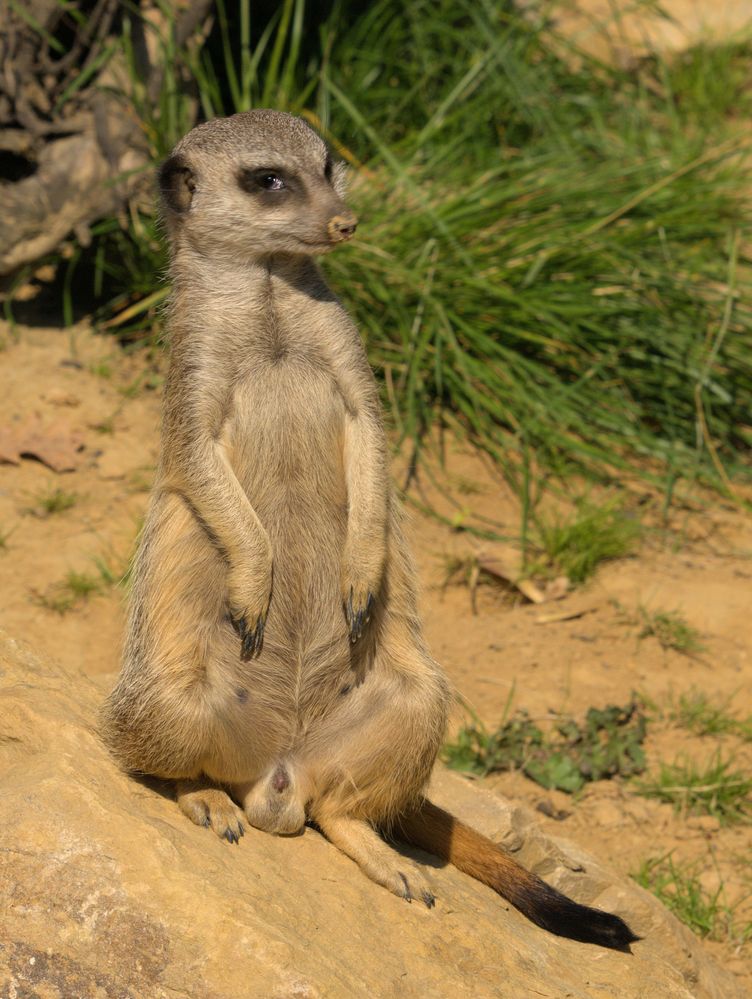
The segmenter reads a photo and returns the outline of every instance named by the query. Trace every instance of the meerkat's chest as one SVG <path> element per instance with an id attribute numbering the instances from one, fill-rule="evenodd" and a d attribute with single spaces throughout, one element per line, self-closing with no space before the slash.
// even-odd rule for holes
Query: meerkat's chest
<path id="1" fill-rule="evenodd" d="M 343 446 L 347 404 L 347 386 L 341 380 L 343 338 L 337 334 L 341 308 L 290 293 L 274 298 L 275 307 L 249 318 L 248 338 L 234 372 L 223 437 L 237 475 L 252 501 L 263 505 L 269 495 L 273 504 L 283 500 L 287 508 L 293 496 L 296 503 L 314 494 L 335 503 L 344 502 Z"/>
<path id="2" fill-rule="evenodd" d="M 239 365 L 232 386 L 230 411 L 239 430 L 253 426 L 258 432 L 272 431 L 282 435 L 315 433 L 319 427 L 341 419 L 344 412 L 344 394 L 334 369 L 326 355 L 316 344 L 303 338 L 289 335 L 282 328 L 267 332 L 253 343 Z"/>
<path id="3" fill-rule="evenodd" d="M 250 496 L 257 496 L 273 484 L 287 488 L 320 490 L 326 484 L 326 492 L 339 492 L 339 481 L 343 479 L 342 446 L 346 408 L 335 374 L 315 355 L 288 344 L 277 352 L 258 351 L 251 365 L 236 381 L 222 436 L 235 471 Z"/>
<path id="4" fill-rule="evenodd" d="M 235 415 L 236 430 L 272 433 L 287 441 L 302 440 L 339 429 L 344 417 L 346 388 L 339 377 L 342 345 L 337 343 L 336 318 L 327 309 L 311 307 L 310 300 L 293 298 L 264 313 L 251 326 L 248 344 L 239 361 L 235 375 L 231 410 Z"/>

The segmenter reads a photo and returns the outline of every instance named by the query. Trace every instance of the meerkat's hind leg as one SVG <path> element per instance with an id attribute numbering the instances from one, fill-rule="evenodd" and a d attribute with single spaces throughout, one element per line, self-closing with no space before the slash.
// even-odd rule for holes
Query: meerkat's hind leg
<path id="1" fill-rule="evenodd" d="M 435 905 L 435 898 L 419 867 L 410 860 L 400 855 L 385 842 L 369 823 L 363 820 L 345 817 L 329 818 L 314 816 L 314 820 L 329 841 L 358 864 L 367 876 L 396 895 L 410 902 L 414 899 L 421 899 L 429 909 Z"/>
<path id="2" fill-rule="evenodd" d="M 227 793 L 207 780 L 176 781 L 176 800 L 181 811 L 194 823 L 212 829 L 219 837 L 236 844 L 245 833 L 243 812 L 232 800 Z"/>

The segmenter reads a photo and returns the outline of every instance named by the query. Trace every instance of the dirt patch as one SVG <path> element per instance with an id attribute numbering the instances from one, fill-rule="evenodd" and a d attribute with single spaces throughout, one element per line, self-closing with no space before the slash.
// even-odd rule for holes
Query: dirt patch
<path id="1" fill-rule="evenodd" d="M 650 770 L 684 755 L 702 764 L 718 752 L 747 774 L 752 764 L 752 745 L 736 735 L 694 736 L 669 718 L 680 696 L 696 690 L 726 701 L 740 718 L 752 715 L 752 615 L 748 609 L 752 565 L 752 524 L 731 505 L 717 500 L 677 512 L 668 531 L 650 528 L 635 556 L 604 565 L 592 581 L 541 607 L 492 585 L 478 587 L 475 614 L 467 586 L 445 585 L 448 562 L 475 556 L 481 544 L 413 509 L 409 528 L 423 585 L 422 604 L 428 641 L 461 697 L 489 727 L 499 723 L 505 710 L 523 709 L 544 722 L 560 711 L 581 717 L 589 707 L 627 703 L 635 690 L 653 707 L 646 750 Z M 73 331 L 43 330 L 0 331 L 8 343 L 0 369 L 0 429 L 38 415 L 41 425 L 80 436 L 83 445 L 76 470 L 59 475 L 35 459 L 0 465 L 0 575 L 0 626 L 68 667 L 82 670 L 106 688 L 117 669 L 123 619 L 123 587 L 118 585 L 137 537 L 157 456 L 162 360 L 124 353 L 82 328 Z M 624 874 L 635 870 L 648 858 L 671 854 L 678 863 L 697 864 L 702 885 L 712 893 L 721 884 L 737 929 L 722 943 L 705 943 L 747 986 L 752 986 L 752 959 L 742 928 L 752 923 L 749 825 L 722 826 L 712 817 L 680 817 L 669 806 L 641 797 L 619 780 L 592 783 L 578 798 L 545 790 L 518 773 L 485 778 L 484 784 L 535 807 L 542 803 L 561 818 L 539 817 L 546 830 L 573 839 Z M 494 470 L 456 444 L 450 445 L 442 478 L 462 504 L 498 523 L 511 538 L 519 532 L 519 505 Z M 703 652 L 690 656 L 662 647 L 654 637 L 639 639 L 639 608 L 680 611 L 701 636 Z M 425 474 L 410 495 L 456 517 L 457 512 Z M 56 490 L 75 497 L 69 505 L 44 502 Z"/>

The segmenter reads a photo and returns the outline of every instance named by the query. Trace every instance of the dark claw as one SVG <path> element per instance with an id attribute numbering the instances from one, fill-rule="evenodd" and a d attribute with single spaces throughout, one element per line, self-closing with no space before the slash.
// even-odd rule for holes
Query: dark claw
<path id="1" fill-rule="evenodd" d="M 247 630 L 247 626 L 243 625 L 243 633 L 241 647 L 241 659 L 247 660 L 260 653 L 263 642 L 265 623 L 264 618 L 260 616 L 257 620 L 254 628 L 250 631 Z"/>
<path id="2" fill-rule="evenodd" d="M 402 872 L 398 872 L 403 882 L 404 886 L 404 894 L 403 896 L 408 903 L 412 903 L 412 897 L 408 881 Z"/>
<path id="3" fill-rule="evenodd" d="M 355 615 L 351 627 L 351 637 L 353 642 L 355 642 L 360 638 L 362 631 L 362 611 L 358 611 Z"/>
<path id="4" fill-rule="evenodd" d="M 239 837 L 243 837 L 245 833 L 244 826 L 241 824 L 239 824 L 239 829 L 238 833 Z"/>
<path id="5" fill-rule="evenodd" d="M 435 905 L 435 898 L 432 893 L 427 891 L 422 893 L 422 898 L 427 908 L 432 909 Z"/>
<path id="6" fill-rule="evenodd" d="M 255 651 L 255 646 L 256 634 L 255 629 L 251 632 L 246 634 L 241 643 L 241 658 L 244 660 L 250 659 Z"/>
<path id="7" fill-rule="evenodd" d="M 239 837 L 233 831 L 228 828 L 224 833 L 224 837 L 231 843 L 238 843 Z"/>
<path id="8" fill-rule="evenodd" d="M 370 614 L 374 599 L 371 593 L 368 594 L 365 605 L 356 612 L 353 605 L 353 589 L 351 586 L 350 595 L 346 605 L 345 610 L 350 632 L 350 639 L 353 644 L 357 642 L 364 632 L 365 626 L 370 620 Z"/>
<path id="9" fill-rule="evenodd" d="M 211 822 L 210 818 L 207 814 L 204 818 L 203 823 L 202 823 L 204 827 L 208 828 L 211 826 Z"/>

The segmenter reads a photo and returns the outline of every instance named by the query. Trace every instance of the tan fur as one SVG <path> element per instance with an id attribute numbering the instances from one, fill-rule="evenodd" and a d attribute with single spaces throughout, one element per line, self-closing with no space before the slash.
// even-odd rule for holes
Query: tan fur
<path id="1" fill-rule="evenodd" d="M 374 829 L 391 827 L 489 884 L 552 930 L 618 947 L 634 937 L 619 919 L 575 905 L 520 868 L 500 850 L 421 798 L 443 737 L 449 697 L 447 682 L 425 647 L 416 607 L 414 574 L 391 488 L 377 390 L 357 329 L 327 286 L 312 257 L 351 237 L 356 222 L 341 200 L 343 179 L 321 140 L 300 120 L 277 112 L 256 111 L 202 124 L 181 141 L 159 175 L 171 248 L 170 368 L 165 390 L 161 458 L 134 569 L 130 612 L 121 675 L 103 710 L 103 735 L 124 769 L 176 780 L 177 802 L 186 816 L 234 842 L 243 834 L 242 817 L 267 832 L 291 834 L 310 819 L 375 881 L 404 897 L 434 900 L 418 868 L 392 850 Z"/>

